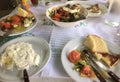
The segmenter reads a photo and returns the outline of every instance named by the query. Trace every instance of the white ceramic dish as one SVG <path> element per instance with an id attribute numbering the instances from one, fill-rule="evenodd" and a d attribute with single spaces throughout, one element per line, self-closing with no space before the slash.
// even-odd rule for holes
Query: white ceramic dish
<path id="1" fill-rule="evenodd" d="M 74 3 L 79 3 L 85 8 L 91 7 L 92 5 L 97 4 L 98 4 L 101 11 L 101 13 L 92 13 L 88 12 L 88 17 L 97 17 L 102 16 L 108 13 L 109 8 L 107 8 L 107 4 L 93 1 L 69 1 L 65 3 L 71 3 L 69 4 Z"/>
<path id="2" fill-rule="evenodd" d="M 1 54 L 5 49 L 6 47 L 10 45 L 20 41 L 29 42 L 31 44 L 32 44 L 34 50 L 39 54 L 41 58 L 40 57 L 40 62 L 39 66 L 34 67 L 36 66 L 30 67 L 30 69 L 28 71 L 29 76 L 31 76 L 38 73 L 42 70 L 43 70 L 43 69 L 47 64 L 50 58 L 51 57 L 49 44 L 46 42 L 47 41 L 41 38 L 35 37 L 21 37 L 14 39 L 8 42 L 2 46 L 1 45 L 0 52 Z M 11 82 L 16 81 L 21 81 L 23 79 L 22 70 L 19 70 L 19 71 L 16 69 L 15 69 L 12 71 L 5 70 L 5 72 L 2 71 L 1 66 L 0 69 L 0 80 L 2 80 L 6 82 L 7 81 Z"/>
<path id="3" fill-rule="evenodd" d="M 65 70 L 71 78 L 75 80 L 77 82 L 99 82 L 97 78 L 94 79 L 90 78 L 81 77 L 78 72 L 77 73 L 74 69 L 73 71 L 73 66 L 74 66 L 68 59 L 68 53 L 72 50 L 77 49 L 82 50 L 84 47 L 83 42 L 85 39 L 85 37 L 80 37 L 75 39 L 74 39 L 68 42 L 64 47 L 61 54 L 61 58 L 62 64 Z M 113 45 L 109 42 L 107 42 L 108 48 L 109 48 L 111 52 L 116 53 L 120 53 L 120 47 L 116 46 L 118 45 Z M 120 71 L 120 64 L 119 62 L 116 66 L 111 69 L 114 73 L 116 73 L 120 78 L 120 73 L 119 75 Z M 109 80 L 108 82 L 110 82 Z"/>
<path id="4" fill-rule="evenodd" d="M 46 14 L 47 18 L 54 22 L 55 24 L 61 27 L 68 28 L 73 27 L 77 25 L 81 22 L 85 21 L 85 19 L 80 20 L 73 22 L 62 22 L 56 21 L 52 19 L 51 18 L 49 15 L 49 10 L 50 12 L 53 8 L 62 7 L 60 6 L 64 6 L 68 3 L 63 3 L 65 4 L 58 4 L 53 6 L 48 9 L 47 8 Z M 86 18 L 87 15 L 88 14 L 86 8 L 84 14 Z M 73 4 L 75 3 L 70 3 Z"/>
<path id="5" fill-rule="evenodd" d="M 8 36 L 13 36 L 22 34 L 27 32 L 33 29 L 33 27 L 34 29 L 38 21 L 36 16 L 31 12 L 29 13 L 32 13 L 35 19 L 35 21 L 28 27 L 24 30 L 18 32 L 12 33 Z M 6 16 L 1 18 L 0 20 L 4 19 L 9 16 L 15 15 L 17 11 L 17 9 L 19 6 L 14 10 L 10 13 L 10 14 Z M 6 32 L 4 32 L 0 30 L 0 36 L 1 36 Z"/>

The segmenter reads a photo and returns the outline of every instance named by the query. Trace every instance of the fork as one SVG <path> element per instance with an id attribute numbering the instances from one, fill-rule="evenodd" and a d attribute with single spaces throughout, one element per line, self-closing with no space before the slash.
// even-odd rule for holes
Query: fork
<path id="1" fill-rule="evenodd" d="M 87 56 L 88 55 L 84 55 L 83 58 L 90 66 L 93 70 L 95 74 L 100 81 L 101 82 L 107 82 L 105 79 L 98 71 L 92 64 L 92 63 Z"/>
<path id="2" fill-rule="evenodd" d="M 91 55 L 87 50 L 83 50 L 83 52 L 84 52 L 86 57 L 93 63 L 95 64 L 93 65 L 95 65 L 100 68 L 105 70 L 112 79 L 116 82 L 120 82 L 120 78 L 115 74 L 111 71 L 106 68 L 103 64 L 97 61 L 95 62 L 94 59 L 89 55 Z"/>

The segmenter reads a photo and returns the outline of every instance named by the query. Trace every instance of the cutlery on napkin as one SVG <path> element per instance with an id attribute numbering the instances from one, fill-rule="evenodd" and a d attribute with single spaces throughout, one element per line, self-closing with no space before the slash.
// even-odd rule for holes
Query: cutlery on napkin
<path id="1" fill-rule="evenodd" d="M 98 67 L 99 70 L 100 68 L 105 71 L 106 71 L 109 76 L 116 82 L 120 82 L 120 78 L 114 73 L 111 71 L 106 68 L 108 67 L 105 67 L 102 63 L 95 61 L 94 60 L 91 56 L 91 53 L 89 51 L 85 50 L 83 50 L 83 51 L 89 60 L 97 67 Z"/>

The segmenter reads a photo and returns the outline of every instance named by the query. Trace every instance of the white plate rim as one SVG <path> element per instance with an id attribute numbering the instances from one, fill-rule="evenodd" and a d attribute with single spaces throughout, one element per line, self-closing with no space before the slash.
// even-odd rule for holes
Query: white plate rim
<path id="1" fill-rule="evenodd" d="M 34 13 L 30 11 L 28 12 L 32 13 L 35 19 L 35 22 L 34 22 L 28 27 L 24 30 L 22 31 L 10 34 L 9 36 L 14 36 L 22 34 L 27 32 L 33 29 L 33 27 L 34 29 L 37 24 L 38 20 L 36 16 L 35 14 L 34 16 Z M 14 9 L 16 10 L 14 10 L 9 14 L 1 18 L 0 19 L 1 20 L 5 19 L 6 17 L 11 16 L 15 14 L 16 14 L 17 10 L 17 8 L 21 7 L 20 6 L 19 4 L 19 6 Z M 4 32 L 0 30 L 1 35 L 0 36 L 4 34 L 6 32 Z"/>
<path id="2" fill-rule="evenodd" d="M 77 21 L 71 22 L 64 22 L 52 20 L 50 16 L 49 15 L 49 11 L 50 11 L 54 8 L 64 6 L 68 3 L 59 3 L 61 4 L 57 4 L 50 7 L 46 10 L 46 17 L 50 20 L 54 22 L 57 26 L 64 28 L 71 28 L 77 25 L 81 22 L 81 23 L 85 21 L 86 19 L 82 19 Z M 87 10 L 88 9 L 85 9 L 86 13 L 86 17 L 87 19 L 87 13 L 88 15 Z M 64 26 L 60 26 L 63 24 L 64 24 Z"/>
<path id="3" fill-rule="evenodd" d="M 50 61 L 50 58 L 51 58 L 51 49 L 50 49 L 50 46 L 46 40 L 40 37 L 36 37 L 36 36 L 24 36 L 24 37 L 18 37 L 18 38 L 11 40 L 4 44 L 0 47 L 0 54 L 9 45 L 13 43 L 15 43 L 18 42 L 18 40 L 21 40 L 26 42 L 29 42 L 29 40 L 33 40 L 33 41 L 39 40 L 40 41 L 45 43 L 41 45 L 45 45 L 47 47 L 47 50 L 46 51 L 47 51 L 47 54 L 46 55 L 47 57 L 45 59 L 44 63 L 42 63 L 42 67 L 39 70 L 37 69 L 38 71 L 35 71 L 35 72 L 31 73 L 32 75 L 29 75 L 29 77 L 32 77 L 34 75 L 38 74 L 40 72 L 45 68 L 48 63 Z M 21 81 L 21 77 L 20 78 L 10 79 L 10 80 L 8 79 L 1 78 L 1 75 L 0 78 L 2 81 L 8 81 L 9 80 L 10 82 L 13 82 L 13 81 Z M 38 66 L 39 69 L 40 65 Z M 26 39 L 28 39 L 26 40 Z M 41 44 L 41 43 L 40 43 Z M 41 63 L 40 64 L 41 64 Z M 36 67 L 37 68 L 37 67 Z M 29 73 L 29 72 L 28 73 Z"/>
<path id="4" fill-rule="evenodd" d="M 79 73 L 75 71 L 71 68 L 74 66 L 72 63 L 71 64 L 67 57 L 68 53 L 72 50 L 77 49 L 75 48 L 83 49 L 84 47 L 82 43 L 79 42 L 83 41 L 82 42 L 85 40 L 85 36 L 81 36 L 81 37 L 70 40 L 64 47 L 61 53 L 61 60 L 63 67 L 66 72 L 71 78 L 77 82 L 81 82 L 79 81 L 84 82 L 82 81 L 86 82 L 90 82 L 97 81 L 98 82 L 98 79 L 96 78 L 94 78 L 92 79 L 93 78 L 89 79 L 91 78 L 82 77 L 78 74 Z M 107 41 L 107 44 L 108 46 L 111 45 L 109 46 L 114 48 L 112 49 L 115 50 L 114 47 L 117 47 L 117 51 L 116 49 L 117 53 L 120 53 L 120 50 L 119 52 L 120 48 L 116 45 L 113 45 L 112 47 L 112 45 L 111 42 Z M 117 67 L 119 70 L 120 66 L 119 67 L 120 64 L 118 64 L 116 68 L 111 69 L 112 71 L 113 69 L 116 74 L 117 72 L 117 76 L 118 74 L 120 78 L 120 73 L 119 75 L 118 70 L 116 72 Z M 77 42 L 75 45 L 74 42 Z M 82 46 L 81 48 L 79 47 Z M 111 50 L 112 48 L 109 49 Z M 114 53 L 116 52 L 112 52 Z"/>

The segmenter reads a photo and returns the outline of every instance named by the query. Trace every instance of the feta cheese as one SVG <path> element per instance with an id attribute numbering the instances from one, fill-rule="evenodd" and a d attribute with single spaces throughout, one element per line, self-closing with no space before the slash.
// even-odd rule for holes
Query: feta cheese
<path id="1" fill-rule="evenodd" d="M 74 13 L 80 11 L 76 9 L 72 9 L 65 7 L 63 7 L 63 10 L 67 11 L 71 13 Z"/>
<path id="2" fill-rule="evenodd" d="M 24 27 L 29 27 L 32 23 L 32 21 L 27 18 L 24 20 Z"/>

